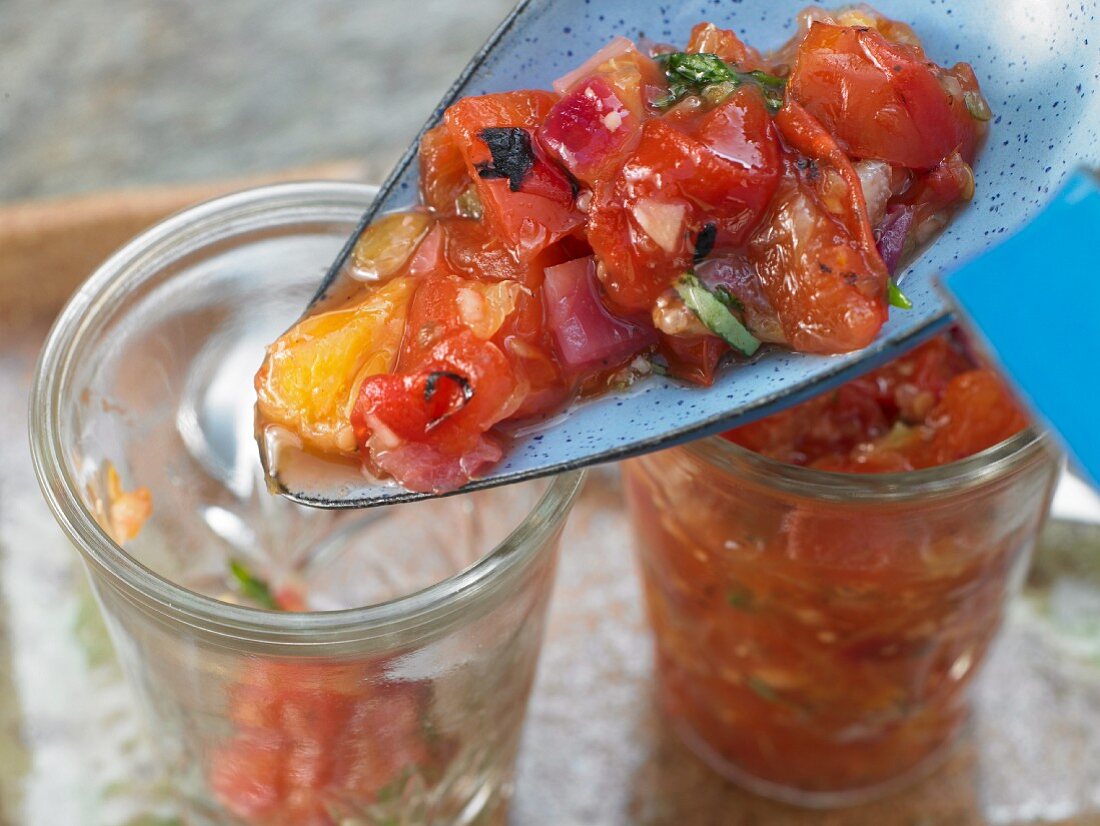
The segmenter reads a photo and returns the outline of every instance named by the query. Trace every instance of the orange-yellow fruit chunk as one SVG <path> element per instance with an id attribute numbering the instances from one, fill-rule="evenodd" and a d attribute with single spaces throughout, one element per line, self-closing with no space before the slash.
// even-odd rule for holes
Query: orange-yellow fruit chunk
<path id="1" fill-rule="evenodd" d="M 255 380 L 260 418 L 264 423 L 280 425 L 296 434 L 305 446 L 329 453 L 354 453 L 355 443 L 349 417 L 359 386 L 367 376 L 392 371 L 404 333 L 408 307 L 415 287 L 415 278 L 399 278 L 381 287 L 358 306 L 324 313 L 303 319 L 271 345 Z"/>

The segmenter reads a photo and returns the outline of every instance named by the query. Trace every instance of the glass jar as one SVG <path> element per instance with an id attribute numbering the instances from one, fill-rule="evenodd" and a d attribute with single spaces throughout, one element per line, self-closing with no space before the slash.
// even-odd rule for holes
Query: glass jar
<path id="1" fill-rule="evenodd" d="M 933 769 L 966 719 L 968 689 L 1001 624 L 1007 600 L 1020 581 L 1048 506 L 1059 462 L 1039 435 L 1026 431 L 989 450 L 953 464 L 908 473 L 865 475 L 832 473 L 779 463 L 717 437 L 630 461 L 624 469 L 648 611 L 656 642 L 659 701 L 682 739 L 718 772 L 758 793 L 804 806 L 849 805 L 884 794 Z"/>
<path id="2" fill-rule="evenodd" d="M 253 377 L 265 345 L 294 320 L 377 191 L 370 186 L 305 182 L 262 188 L 208 202 L 176 215 L 134 240 L 101 266 L 61 313 L 41 355 L 32 396 L 31 437 L 36 473 L 57 520 L 80 552 L 117 649 L 190 822 L 265 826 L 366 823 L 484 823 L 502 820 L 553 579 L 561 528 L 582 481 L 576 472 L 545 482 L 363 512 L 318 511 L 270 495 L 265 487 L 252 431 Z M 153 510 L 143 527 L 125 523 L 135 504 L 124 489 L 139 486 Z M 257 590 L 279 604 L 294 602 L 295 613 L 240 605 Z M 229 563 L 248 568 L 252 590 L 234 587 Z"/>

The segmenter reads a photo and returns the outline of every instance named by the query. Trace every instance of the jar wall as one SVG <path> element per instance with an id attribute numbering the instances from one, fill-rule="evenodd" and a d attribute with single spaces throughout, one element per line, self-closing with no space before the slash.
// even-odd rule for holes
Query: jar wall
<path id="1" fill-rule="evenodd" d="M 937 469 L 939 493 L 886 496 L 880 479 L 852 476 L 850 496 L 827 498 L 768 477 L 758 466 L 738 473 L 736 461 L 722 466 L 705 458 L 705 449 L 678 448 L 628 462 L 625 474 L 649 616 L 656 639 L 659 698 L 665 713 L 686 741 L 720 771 L 763 793 L 813 805 L 854 802 L 921 772 L 951 742 L 966 718 L 968 689 L 1001 624 L 1008 597 L 1021 578 L 1049 502 L 1058 460 L 1041 450 L 980 482 L 952 490 L 949 467 Z M 732 447 L 715 441 L 716 452 L 728 454 Z"/>
<path id="2" fill-rule="evenodd" d="M 222 638 L 157 614 L 130 598 L 95 567 L 88 568 L 120 660 L 149 721 L 167 773 L 194 822 L 267 826 L 330 822 L 489 823 L 503 816 L 528 697 L 534 677 L 557 560 L 559 532 L 554 532 L 531 564 L 493 604 L 476 606 L 418 641 L 346 643 L 328 645 L 273 646 L 258 640 Z"/>

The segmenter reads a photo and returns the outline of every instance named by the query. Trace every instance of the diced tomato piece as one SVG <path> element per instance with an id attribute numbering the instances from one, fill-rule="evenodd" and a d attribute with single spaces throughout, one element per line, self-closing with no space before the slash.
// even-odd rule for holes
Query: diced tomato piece
<path id="1" fill-rule="evenodd" d="M 421 285 L 414 296 L 409 309 L 407 332 L 397 372 L 416 370 L 429 352 L 438 342 L 457 331 L 469 329 L 481 338 L 489 338 L 504 354 L 514 371 L 518 386 L 528 388 L 522 402 L 512 415 L 518 419 L 549 411 L 566 401 L 570 387 L 554 356 L 554 345 L 545 323 L 539 288 L 543 273 L 519 264 L 506 253 L 494 280 L 481 280 L 450 274 L 444 269 Z M 457 221 L 449 226 L 461 225 L 478 226 L 477 222 Z M 548 253 L 536 260 L 558 261 Z"/>
<path id="2" fill-rule="evenodd" d="M 555 93 L 539 90 L 522 90 L 463 98 L 447 109 L 443 121 L 457 143 L 468 162 L 472 157 L 475 163 L 492 161 L 488 149 L 478 137 L 479 133 L 486 128 L 504 127 L 537 128 L 545 119 L 559 98 Z"/>
<path id="3" fill-rule="evenodd" d="M 685 170 L 678 167 L 662 169 L 658 162 L 653 165 L 658 171 L 681 181 L 681 187 L 686 196 L 710 213 L 728 235 L 725 244 L 738 246 L 749 233 L 770 201 L 777 185 L 781 170 L 779 142 L 761 95 L 754 89 L 743 87 L 688 128 L 690 132 L 706 151 L 697 155 L 695 180 L 686 180 Z M 671 151 L 666 160 L 679 161 L 676 153 Z M 724 246 L 721 237 L 716 248 Z M 720 162 L 714 165 L 712 158 Z"/>
<path id="4" fill-rule="evenodd" d="M 497 337 L 508 318 L 516 311 L 520 297 L 529 294 L 529 290 L 516 281 L 506 280 L 487 282 L 464 278 L 444 270 L 435 273 L 421 282 L 410 302 L 402 351 L 396 366 L 397 373 L 416 370 L 439 342 L 460 331 L 467 330 L 482 340 L 492 340 Z"/>
<path id="5" fill-rule="evenodd" d="M 588 240 L 604 268 L 600 275 L 611 302 L 626 312 L 649 311 L 654 301 L 692 262 L 697 234 L 710 222 L 717 226 L 716 248 L 739 246 L 757 225 L 778 185 L 780 148 L 763 101 L 755 90 L 743 88 L 693 126 L 694 137 L 660 119 L 646 122 L 638 149 L 613 179 L 598 187 L 589 217 Z"/>
<path id="6" fill-rule="evenodd" d="M 527 261 L 519 261 L 483 221 L 458 218 L 450 218 L 441 220 L 439 225 L 445 237 L 444 248 L 445 263 L 441 266 L 467 278 L 483 281 L 513 280 L 535 290 L 541 284 L 544 268 L 564 261 L 573 256 L 563 243 L 553 245 Z"/>
<path id="7" fill-rule="evenodd" d="M 843 223 L 818 202 L 811 186 L 793 175 L 782 181 L 769 219 L 748 243 L 749 258 L 755 265 L 763 290 L 776 312 L 788 343 L 798 351 L 821 353 L 845 352 L 865 347 L 873 341 L 888 315 L 885 291 L 885 270 L 876 250 L 870 256 L 852 236 Z"/>
<path id="8" fill-rule="evenodd" d="M 410 278 L 395 278 L 369 294 L 358 303 L 339 309 L 308 315 L 280 337 L 270 348 L 255 378 L 258 413 L 266 424 L 276 424 L 296 434 L 303 444 L 323 452 L 340 453 L 352 451 L 348 418 L 359 383 L 365 375 L 390 372 L 397 361 L 405 333 L 407 314 L 416 291 L 415 281 Z"/>
<path id="9" fill-rule="evenodd" d="M 386 376 L 387 381 L 376 381 L 359 396 L 364 409 L 363 417 L 377 416 L 377 424 L 364 418 L 367 426 L 375 430 L 382 424 L 388 431 L 386 435 L 404 441 L 423 441 L 431 429 L 462 410 L 474 393 L 472 383 L 463 375 L 444 370 L 431 370 L 423 369 L 414 373 Z"/>
<path id="10" fill-rule="evenodd" d="M 285 738 L 277 732 L 249 731 L 238 736 L 231 745 L 217 754 L 211 779 L 211 786 L 214 793 L 233 814 L 249 822 L 263 822 L 277 812 L 284 803 L 282 777 L 285 766 Z"/>
<path id="11" fill-rule="evenodd" d="M 614 88 L 598 74 L 577 86 L 557 103 L 537 133 L 543 147 L 580 181 L 592 185 L 621 162 L 624 156 L 636 146 L 641 133 L 641 119 L 622 101 Z"/>
<path id="12" fill-rule="evenodd" d="M 443 215 L 454 214 L 457 199 L 473 184 L 465 160 L 457 144 L 446 127 L 442 124 L 430 130 L 422 137 L 419 150 L 420 182 L 422 198 L 426 205 Z"/>
<path id="13" fill-rule="evenodd" d="M 933 431 L 933 436 L 914 451 L 913 462 L 914 467 L 932 467 L 959 460 L 991 447 L 1012 436 L 1026 427 L 1028 423 L 1022 409 L 1005 384 L 992 370 L 982 369 L 967 372 L 954 377 L 947 386 L 940 402 L 927 417 Z"/>
<path id="14" fill-rule="evenodd" d="M 845 352 L 864 347 L 874 339 L 888 315 L 886 288 L 888 273 L 877 248 L 858 175 L 831 135 L 798 103 L 788 99 L 776 120 L 788 142 L 810 159 L 789 156 L 786 162 L 788 169 L 773 202 L 768 220 L 747 244 L 748 254 L 756 269 L 763 291 L 777 314 L 786 341 L 797 351 L 823 353 Z M 823 203 L 818 189 L 826 180 L 818 161 L 837 176 L 842 197 L 830 208 Z"/>
<path id="15" fill-rule="evenodd" d="M 515 310 L 506 318 L 494 340 L 508 358 L 520 382 L 529 389 L 520 406 L 513 415 L 517 420 L 543 414 L 557 409 L 567 402 L 572 388 L 571 376 L 565 373 L 556 355 L 553 334 L 547 325 L 541 292 L 531 289 L 517 294 Z"/>
<path id="16" fill-rule="evenodd" d="M 972 169 L 957 152 L 949 155 L 946 159 L 931 170 L 918 178 L 899 201 L 915 205 L 933 205 L 941 208 L 955 204 L 962 200 L 968 200 L 973 196 L 975 183 Z"/>
<path id="17" fill-rule="evenodd" d="M 729 346 L 717 336 L 671 336 L 661 333 L 659 352 L 666 358 L 670 376 L 704 386 L 709 386 L 713 383 L 719 360 L 729 350 Z"/>
<path id="18" fill-rule="evenodd" d="M 440 223 L 445 235 L 445 256 L 448 268 L 468 278 L 488 281 L 503 280 L 515 280 L 527 284 L 534 275 L 536 269 L 529 265 L 520 263 L 482 221 L 466 219 L 446 219 Z"/>
<path id="19" fill-rule="evenodd" d="M 652 325 L 634 323 L 614 316 L 605 308 L 601 299 L 594 258 L 589 256 L 547 269 L 543 291 L 547 320 L 565 364 L 573 370 L 581 370 L 596 365 L 608 368 L 620 365 L 657 341 Z"/>
<path id="20" fill-rule="evenodd" d="M 919 241 L 927 240 L 931 233 L 924 226 L 931 223 L 931 232 L 943 224 L 943 219 L 949 209 L 960 202 L 969 201 L 974 195 L 975 181 L 972 169 L 956 151 L 933 169 L 917 177 L 908 190 L 894 201 L 913 210 L 913 231 Z"/>
<path id="21" fill-rule="evenodd" d="M 275 603 L 280 610 L 290 612 L 305 612 L 309 610 L 309 605 L 304 594 L 297 586 L 289 584 L 284 584 L 277 588 L 274 594 Z"/>
<path id="22" fill-rule="evenodd" d="M 777 114 L 776 123 L 788 143 L 796 150 L 810 159 L 830 165 L 839 177 L 840 199 L 846 201 L 847 209 L 842 209 L 840 213 L 850 233 L 863 247 L 866 253 L 877 254 L 877 248 L 861 181 L 850 160 L 835 139 L 811 113 L 795 101 L 788 99 Z M 816 180 L 822 191 L 826 188 L 824 181 Z M 833 187 L 827 186 L 831 196 Z"/>
<path id="23" fill-rule="evenodd" d="M 981 130 L 980 123 L 968 110 L 966 95 L 980 94 L 976 79 L 968 66 L 961 65 L 948 72 L 929 62 L 919 47 L 891 42 L 875 29 L 860 27 L 843 27 L 815 21 L 798 50 L 798 55 L 788 82 L 788 95 L 814 115 L 839 141 L 849 155 L 859 158 L 875 158 L 917 169 L 931 169 L 957 150 L 965 161 L 972 162 Z"/>
<path id="24" fill-rule="evenodd" d="M 534 132 L 547 117 L 557 100 L 552 93 L 536 91 L 517 91 L 463 99 L 449 108 L 445 115 L 445 123 L 465 159 L 469 175 L 475 180 L 488 227 L 524 262 L 582 225 L 585 216 L 575 206 L 574 185 L 563 170 L 552 163 L 534 138 Z M 493 139 L 510 142 L 510 150 L 494 159 L 490 144 Z M 506 168 L 499 168 L 504 154 L 509 162 Z"/>
<path id="25" fill-rule="evenodd" d="M 470 329 L 462 329 L 435 340 L 417 360 L 417 366 L 397 373 L 369 377 L 362 386 L 350 419 L 364 460 L 394 476 L 405 488 L 418 491 L 441 491 L 459 487 L 500 456 L 499 447 L 484 435 L 493 425 L 515 413 L 527 394 L 499 347 L 476 336 Z"/>
<path id="26" fill-rule="evenodd" d="M 763 68 L 763 62 L 758 51 L 744 44 L 734 32 L 719 28 L 711 23 L 700 23 L 693 28 L 686 51 L 692 53 L 716 55 L 739 70 L 744 72 L 757 70 Z"/>
<path id="27" fill-rule="evenodd" d="M 228 716 L 236 730 L 232 738 L 213 754 L 208 780 L 219 801 L 239 819 L 258 826 L 335 826 L 345 805 L 358 811 L 374 802 L 386 787 L 401 782 L 404 774 L 425 770 L 441 761 L 437 749 L 423 731 L 423 717 L 427 704 L 423 685 L 382 683 L 379 664 L 320 661 L 314 663 L 255 660 L 231 689 Z"/>

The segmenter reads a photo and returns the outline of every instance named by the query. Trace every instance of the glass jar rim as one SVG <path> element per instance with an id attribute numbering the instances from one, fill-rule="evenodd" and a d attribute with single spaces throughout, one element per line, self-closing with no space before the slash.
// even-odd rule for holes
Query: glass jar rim
<path id="1" fill-rule="evenodd" d="M 695 458 L 725 473 L 779 488 L 790 494 L 829 500 L 851 502 L 867 499 L 875 501 L 908 501 L 954 494 L 1002 477 L 1054 450 L 1050 437 L 1036 427 L 1030 427 L 999 443 L 975 454 L 947 464 L 911 471 L 861 474 L 822 470 L 791 464 L 757 453 L 719 436 L 688 443 L 683 447 Z"/>
<path id="2" fill-rule="evenodd" d="M 161 256 L 175 254 L 177 259 L 254 230 L 257 217 L 270 217 L 273 227 L 306 221 L 356 219 L 379 191 L 374 185 L 331 181 L 302 181 L 257 187 L 211 199 L 178 212 L 136 236 L 101 264 L 69 300 L 52 326 L 37 363 L 30 397 L 29 426 L 33 466 L 44 496 L 58 523 L 86 560 L 105 573 L 116 588 L 151 611 L 215 635 L 297 645 L 346 642 L 411 633 L 421 634 L 447 623 L 458 611 L 498 592 L 531 564 L 566 516 L 581 487 L 584 472 L 572 471 L 553 478 L 532 510 L 503 540 L 464 570 L 417 591 L 385 602 L 338 611 L 287 613 L 235 605 L 193 592 L 152 571 L 129 554 L 100 526 L 78 492 L 81 488 L 68 461 L 59 425 L 71 369 L 96 316 L 110 310 L 106 297 L 123 282 L 147 279 L 162 271 Z M 254 222 L 242 229 L 232 222 Z"/>

